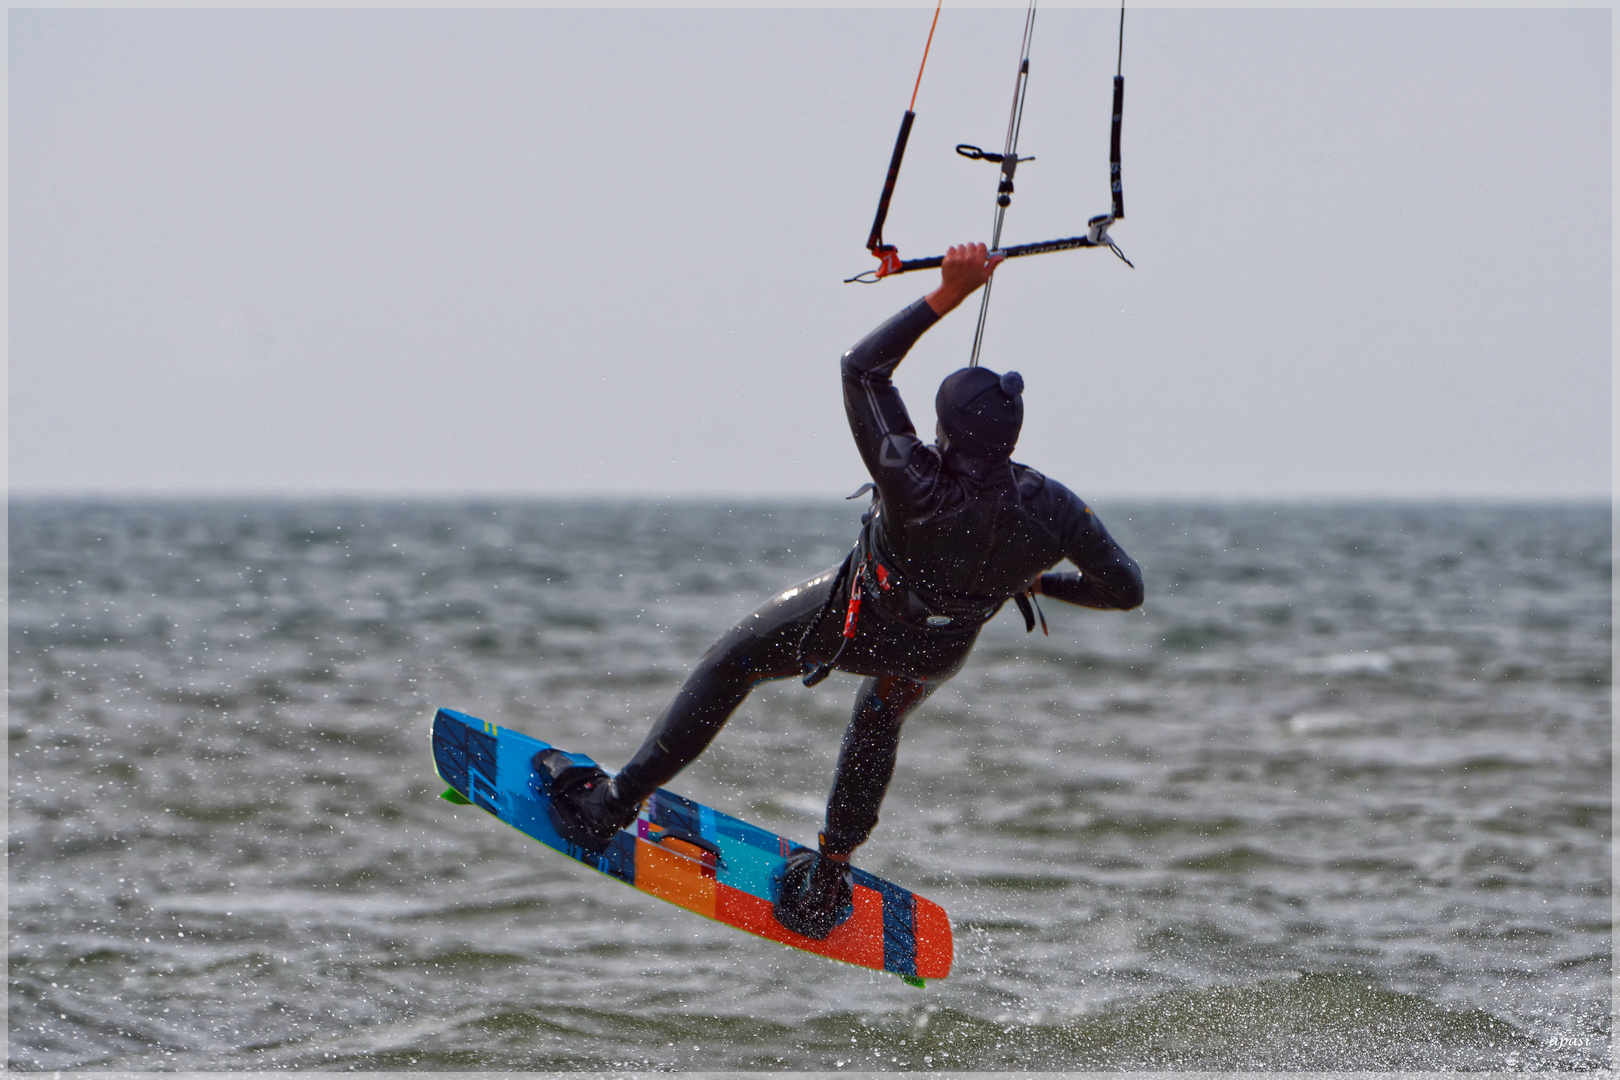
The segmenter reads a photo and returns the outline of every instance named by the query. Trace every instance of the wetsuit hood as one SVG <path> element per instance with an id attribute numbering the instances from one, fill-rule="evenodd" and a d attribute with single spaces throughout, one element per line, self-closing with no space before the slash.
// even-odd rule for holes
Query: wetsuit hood
<path id="1" fill-rule="evenodd" d="M 1009 458 L 1018 438 L 1023 418 L 1023 380 L 1016 371 L 1001 375 L 982 367 L 962 368 L 946 377 L 936 395 L 935 407 L 940 429 L 950 443 L 978 456 L 994 460 Z"/>

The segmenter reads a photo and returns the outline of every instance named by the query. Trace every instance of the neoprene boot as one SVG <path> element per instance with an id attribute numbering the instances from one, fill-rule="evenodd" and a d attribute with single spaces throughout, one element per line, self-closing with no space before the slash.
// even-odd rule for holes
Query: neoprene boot
<path id="1" fill-rule="evenodd" d="M 794 933 L 818 940 L 827 938 L 835 928 L 853 916 L 853 898 L 850 869 L 847 863 L 831 859 L 818 852 L 802 848 L 790 853 L 779 877 L 774 913 L 779 923 Z"/>
<path id="2" fill-rule="evenodd" d="M 550 818 L 559 835 L 569 843 L 593 852 L 600 852 L 608 846 L 619 831 L 634 821 L 639 810 L 639 801 L 630 802 L 620 795 L 612 777 L 599 767 L 576 764 L 562 751 L 546 750 L 536 755 L 533 762 L 534 769 L 548 780 Z"/>

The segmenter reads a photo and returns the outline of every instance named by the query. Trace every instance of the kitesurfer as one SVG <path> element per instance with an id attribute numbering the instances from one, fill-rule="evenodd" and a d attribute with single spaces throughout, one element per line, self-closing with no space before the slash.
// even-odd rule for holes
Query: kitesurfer
<path id="1" fill-rule="evenodd" d="M 890 376 L 920 335 L 988 281 L 1001 260 L 980 243 L 949 248 L 939 287 L 881 325 L 841 358 L 846 416 L 877 493 L 856 546 L 844 563 L 780 593 L 732 628 L 706 653 L 634 755 L 616 776 L 575 764 L 556 750 L 540 754 L 534 764 L 551 775 L 553 819 L 567 841 L 597 851 L 635 818 L 640 802 L 698 757 L 757 683 L 802 675 L 812 684 L 832 669 L 864 676 L 840 752 L 818 851 L 800 850 L 789 859 L 776 907 L 778 921 L 798 933 L 823 939 L 851 913 L 850 854 L 870 836 L 895 765 L 899 733 L 905 717 L 964 664 L 984 623 L 1012 598 L 1032 624 L 1028 598 L 1036 593 L 1102 611 L 1135 609 L 1144 597 L 1140 570 L 1081 499 L 1039 472 L 1009 460 L 1023 423 L 1022 378 L 969 366 L 946 377 L 936 394 L 936 443 L 921 442 Z M 1048 571 L 1066 557 L 1080 572 Z"/>

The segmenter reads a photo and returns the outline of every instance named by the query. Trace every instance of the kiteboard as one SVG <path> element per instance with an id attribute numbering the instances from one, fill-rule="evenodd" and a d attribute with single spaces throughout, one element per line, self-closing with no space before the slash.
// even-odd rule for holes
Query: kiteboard
<path id="1" fill-rule="evenodd" d="M 916 986 L 948 975 L 954 954 L 948 915 L 936 904 L 858 868 L 852 868 L 854 914 L 822 941 L 797 934 L 778 923 L 772 910 L 786 856 L 803 846 L 661 788 L 646 800 L 637 819 L 598 854 L 569 843 L 558 835 L 548 812 L 550 779 L 531 765 L 536 753 L 559 747 L 450 709 L 439 709 L 433 721 L 432 748 L 437 773 L 450 787 L 441 797 L 455 804 L 477 806 L 520 832 L 600 872 L 654 896 L 727 925 L 791 947 L 871 969 L 895 973 Z M 595 765 L 588 756 L 567 754 L 578 765 Z"/>

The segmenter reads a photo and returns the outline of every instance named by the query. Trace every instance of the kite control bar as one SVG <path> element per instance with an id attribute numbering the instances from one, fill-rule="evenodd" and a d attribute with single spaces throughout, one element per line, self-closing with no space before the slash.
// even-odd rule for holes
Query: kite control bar
<path id="1" fill-rule="evenodd" d="M 1124 87 L 1122 72 L 1124 7 L 1121 3 L 1118 54 L 1113 85 L 1109 148 L 1110 212 L 1089 218 L 1086 235 L 992 249 L 992 253 L 1009 258 L 1082 248 L 1107 247 L 1128 266 L 1135 267 L 1108 234 L 1108 227 L 1124 218 L 1121 169 L 1121 135 Z M 847 283 L 874 283 L 891 275 L 941 267 L 943 256 L 903 260 L 894 244 L 885 243 L 882 234 L 899 170 L 915 115 L 909 108 L 904 115 L 866 247 L 879 261 L 878 267 L 843 280 Z M 969 144 L 959 144 L 954 148 L 961 157 L 998 163 L 1002 175 L 997 190 L 997 216 L 993 244 L 999 244 L 1002 216 L 1011 201 L 1017 165 L 1035 158 L 1018 156 L 1016 145 L 1024 91 L 1027 86 L 1029 40 L 1035 6 L 1033 0 L 1026 21 L 1024 47 L 1006 147 L 1000 154 Z M 915 105 L 916 87 L 911 102 Z"/>
<path id="2" fill-rule="evenodd" d="M 1004 150 L 999 154 L 965 142 L 954 147 L 958 156 L 999 164 L 1001 174 L 997 192 L 992 254 L 1012 258 L 1079 248 L 1107 247 L 1128 266 L 1135 267 L 1106 232 L 1111 225 L 1124 218 L 1121 169 L 1121 135 L 1124 87 L 1122 75 L 1124 4 L 1121 0 L 1116 69 L 1113 85 L 1109 148 L 1110 212 L 1089 218 L 1086 235 L 1000 248 L 1002 216 L 1011 202 L 1017 165 L 1035 158 L 1018 156 L 1017 144 L 1029 71 L 1029 51 L 1036 1 L 1031 0 L 1026 20 L 1019 72 Z M 844 280 L 848 283 L 874 283 L 891 275 L 941 267 L 944 257 L 903 260 L 894 244 L 885 242 L 882 233 L 915 117 L 914 109 L 923 69 L 920 65 L 910 104 L 903 116 L 867 244 L 868 251 L 879 260 L 879 266 Z M 990 292 L 986 284 L 973 356 L 975 364 Z M 923 56 L 925 66 L 939 14 L 938 3 Z"/>
<path id="3" fill-rule="evenodd" d="M 1111 249 L 1123 261 L 1134 268 L 1108 234 L 1107 229 L 1116 219 L 1111 213 L 1094 217 L 1088 221 L 1088 234 L 1049 241 L 1015 245 L 989 253 L 993 256 L 998 255 L 1008 259 L 1080 248 L 1104 247 Z M 943 264 L 943 255 L 925 258 L 897 261 L 892 266 L 886 265 L 845 280 L 845 283 L 872 283 L 884 277 L 914 271 L 938 268 Z"/>

